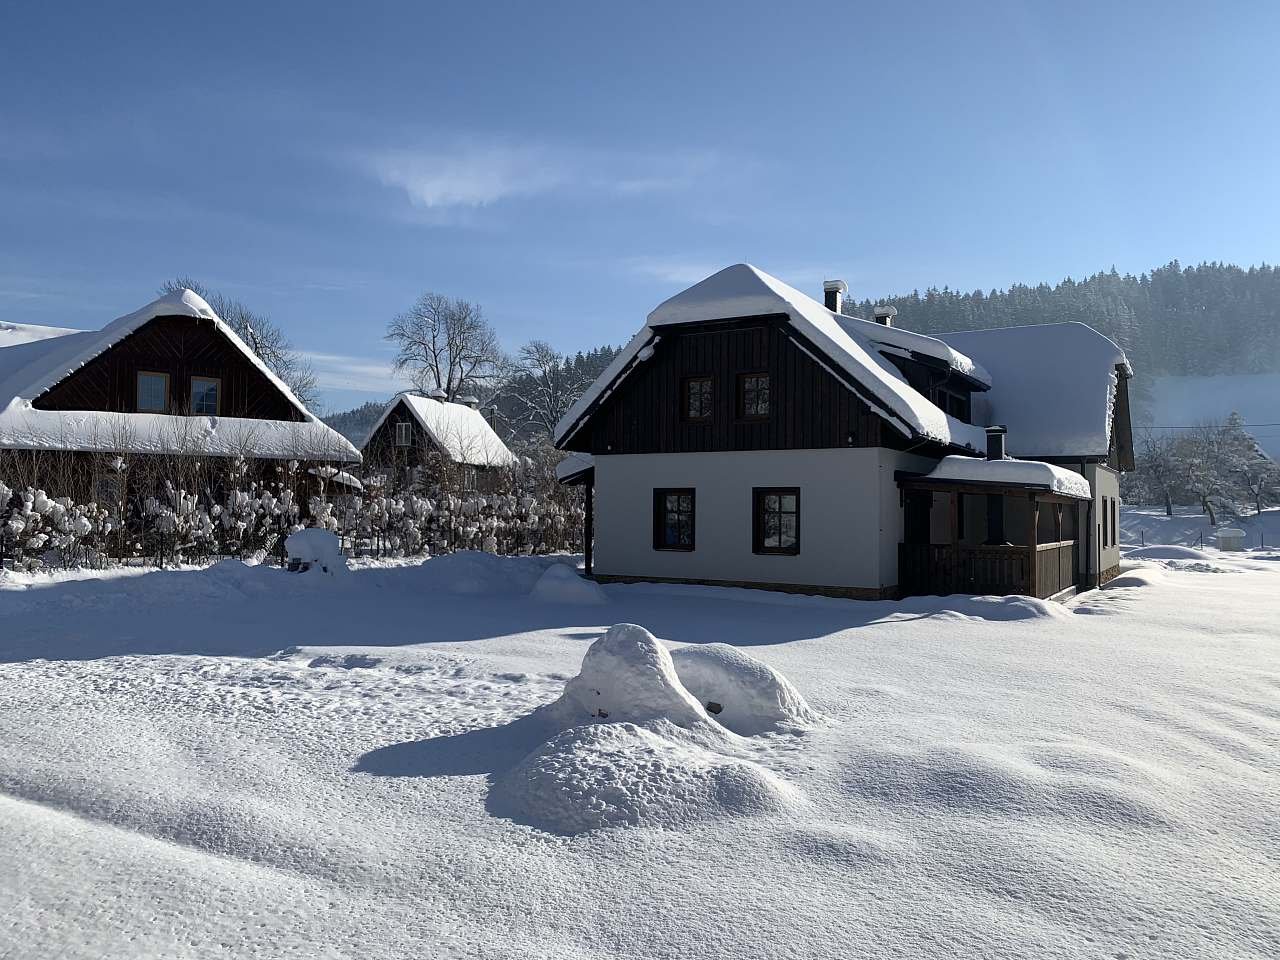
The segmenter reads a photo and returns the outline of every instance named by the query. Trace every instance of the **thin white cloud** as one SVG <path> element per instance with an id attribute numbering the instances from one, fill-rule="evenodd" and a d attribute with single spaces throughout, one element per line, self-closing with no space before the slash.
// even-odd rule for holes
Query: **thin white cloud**
<path id="1" fill-rule="evenodd" d="M 364 357 L 316 352 L 305 352 L 301 355 L 311 366 L 317 377 L 318 386 L 323 389 L 364 391 L 389 396 L 412 386 L 407 380 L 393 374 L 391 358 Z"/>
<path id="2" fill-rule="evenodd" d="M 366 168 L 385 185 L 402 189 L 415 205 L 430 208 L 459 206 L 470 207 L 485 206 L 508 197 L 541 193 L 565 183 L 572 176 L 564 161 L 539 148 L 502 145 L 468 145 L 445 152 L 431 151 L 392 150 L 368 156 L 365 161 Z"/>
<path id="3" fill-rule="evenodd" d="M 356 158 L 358 167 L 387 187 L 402 190 L 415 207 L 429 211 L 483 208 L 507 199 L 567 191 L 635 196 L 688 189 L 716 167 L 716 158 L 710 153 L 679 152 L 666 154 L 574 149 L 566 146 L 496 142 L 463 142 L 444 148 L 392 149 L 363 153 Z"/>

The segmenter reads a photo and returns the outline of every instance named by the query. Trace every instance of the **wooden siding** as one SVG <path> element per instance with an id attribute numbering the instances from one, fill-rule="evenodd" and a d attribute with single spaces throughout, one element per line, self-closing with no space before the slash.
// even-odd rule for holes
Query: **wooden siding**
<path id="1" fill-rule="evenodd" d="M 650 359 L 640 363 L 564 445 L 566 449 L 597 454 L 621 454 L 890 446 L 904 443 L 904 438 L 885 424 L 869 405 L 801 348 L 788 334 L 785 318 L 771 317 L 678 329 L 664 329 Z M 770 379 L 770 410 L 768 418 L 748 419 L 737 416 L 737 385 L 740 374 L 767 373 Z M 709 375 L 713 381 L 713 413 L 706 421 L 690 422 L 683 417 L 684 380 Z"/>
<path id="2" fill-rule="evenodd" d="M 413 466 L 422 463 L 425 456 L 436 449 L 434 443 L 402 399 L 396 405 L 383 422 L 367 440 L 361 451 L 365 467 Z M 411 425 L 412 433 L 411 446 L 395 446 L 396 423 L 407 422 Z"/>
<path id="3" fill-rule="evenodd" d="M 295 405 L 210 322 L 184 317 L 160 317 L 153 319 L 32 401 L 35 408 L 49 410 L 90 410 L 136 413 L 136 380 L 140 370 L 168 375 L 168 414 L 183 414 L 190 411 L 190 379 L 195 376 L 220 379 L 219 416 L 300 422 L 305 418 Z"/>

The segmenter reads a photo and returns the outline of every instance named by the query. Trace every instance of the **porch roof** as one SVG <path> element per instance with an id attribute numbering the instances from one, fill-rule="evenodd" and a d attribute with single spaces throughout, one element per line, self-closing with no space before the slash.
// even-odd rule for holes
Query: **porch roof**
<path id="1" fill-rule="evenodd" d="M 960 456 L 946 456 L 928 474 L 896 473 L 895 477 L 902 488 L 935 489 L 977 493 L 1038 493 L 1043 500 L 1092 500 L 1092 491 L 1088 481 L 1081 475 L 1053 464 L 1007 458 L 994 460 Z"/>

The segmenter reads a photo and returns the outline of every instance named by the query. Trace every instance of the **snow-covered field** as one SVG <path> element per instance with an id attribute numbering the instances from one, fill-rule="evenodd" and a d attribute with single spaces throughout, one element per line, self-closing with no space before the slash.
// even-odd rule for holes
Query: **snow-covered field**
<path id="1" fill-rule="evenodd" d="M 1210 551 L 1201 557 L 1144 559 L 1108 589 L 1063 606 L 1025 599 L 958 598 L 867 604 L 710 588 L 591 584 L 546 568 L 555 561 L 461 555 L 415 564 L 368 567 L 336 579 L 227 562 L 209 569 L 96 578 L 0 576 L 0 957 L 710 958 L 939 957 L 1276 958 L 1280 942 L 1280 553 L 1234 559 Z M 671 659 L 639 631 L 616 631 L 566 692 L 590 645 L 617 622 L 641 623 L 677 655 Z M 703 710 L 710 691 L 724 699 L 721 723 Z M 711 642 L 731 644 L 700 655 L 679 650 Z"/>
<path id="2" fill-rule="evenodd" d="M 1148 544 L 1174 544 L 1199 547 L 1202 539 L 1204 544 L 1214 547 L 1216 530 L 1209 522 L 1207 516 L 1194 507 L 1175 506 L 1173 516 L 1166 516 L 1163 506 L 1126 506 L 1121 511 L 1120 522 L 1121 544 L 1126 547 Z M 1236 519 L 1221 519 L 1218 525 L 1244 531 L 1246 548 L 1256 548 L 1263 546 L 1280 549 L 1280 508 L 1272 507 L 1263 510 L 1261 514 L 1254 514 Z"/>

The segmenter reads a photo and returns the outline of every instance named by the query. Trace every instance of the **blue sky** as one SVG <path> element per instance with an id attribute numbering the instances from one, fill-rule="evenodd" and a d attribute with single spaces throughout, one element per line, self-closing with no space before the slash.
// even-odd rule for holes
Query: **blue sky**
<path id="1" fill-rule="evenodd" d="M 427 289 L 481 302 L 509 348 L 538 336 L 567 351 L 627 339 L 657 302 L 720 267 L 744 259 L 816 294 L 825 275 L 843 277 L 860 298 L 933 285 L 972 289 L 1077 276 L 1108 267 L 1137 271 L 1174 259 L 1280 260 L 1279 5 L 1103 3 L 699 4 L 219 3 L 189 14 L 170 4 L 10 5 L 0 31 L 0 319 L 94 327 L 149 300 L 165 278 L 189 274 L 271 316 L 316 362 L 329 409 L 392 393 L 382 332 L 388 319 Z"/>

